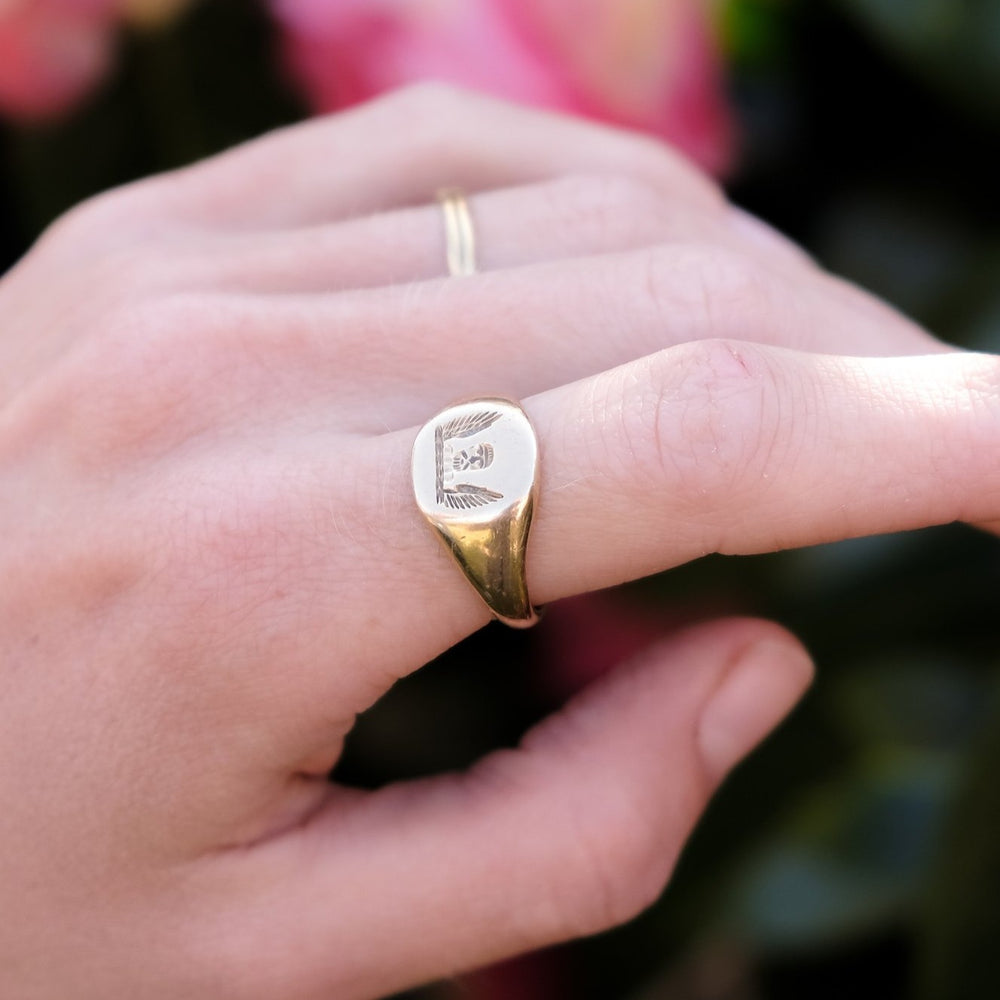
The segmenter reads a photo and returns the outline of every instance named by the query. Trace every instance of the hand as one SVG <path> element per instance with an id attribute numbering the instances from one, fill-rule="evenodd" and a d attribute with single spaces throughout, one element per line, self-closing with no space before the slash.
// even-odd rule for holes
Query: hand
<path id="1" fill-rule="evenodd" d="M 708 624 L 674 637 L 587 691 L 509 750 L 490 755 L 469 772 L 362 793 L 325 781 L 354 718 L 393 683 L 485 622 L 484 608 L 417 514 L 410 491 L 408 454 L 417 426 L 455 397 L 497 391 L 522 398 L 542 442 L 541 500 L 529 556 L 529 586 L 538 603 L 633 578 L 712 552 L 750 552 L 999 513 L 996 463 L 997 361 L 950 351 L 888 308 L 824 273 L 778 235 L 727 206 L 719 191 L 667 149 L 641 138 L 426 86 L 274 135 L 197 166 L 105 195 L 68 214 L 0 284 L 0 588 L 0 968 L 9 995 L 21 998 L 366 998 L 628 919 L 656 896 L 712 789 L 793 703 L 811 677 L 807 655 L 778 626 L 743 619 Z M 449 183 L 471 190 L 484 275 L 443 279 L 443 233 L 432 192 Z"/>

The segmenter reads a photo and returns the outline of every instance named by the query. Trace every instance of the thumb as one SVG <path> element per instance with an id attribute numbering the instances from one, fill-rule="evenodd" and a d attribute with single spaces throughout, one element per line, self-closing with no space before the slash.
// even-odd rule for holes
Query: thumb
<path id="1" fill-rule="evenodd" d="M 241 974 L 272 985 L 281 996 L 373 997 L 562 940 L 602 930 L 635 916 L 661 893 L 683 844 L 721 778 L 786 714 L 812 680 L 812 665 L 800 645 L 782 629 L 764 622 L 740 619 L 701 625 L 666 640 L 597 682 L 527 734 L 518 749 L 494 752 L 467 773 L 396 785 L 357 798 L 339 799 L 305 827 L 249 852 L 252 888 L 234 919 L 249 932 Z"/>

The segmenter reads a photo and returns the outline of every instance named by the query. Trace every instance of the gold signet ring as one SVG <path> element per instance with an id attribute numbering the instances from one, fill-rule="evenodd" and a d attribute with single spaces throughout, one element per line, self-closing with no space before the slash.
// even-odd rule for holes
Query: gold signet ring
<path id="1" fill-rule="evenodd" d="M 412 456 L 412 478 L 417 505 L 495 617 L 509 626 L 521 628 L 535 624 L 540 616 L 528 599 L 525 570 L 526 546 L 537 498 L 538 447 L 534 431 L 522 407 L 511 399 L 488 397 L 458 403 L 443 410 L 422 427 L 415 440 Z"/>

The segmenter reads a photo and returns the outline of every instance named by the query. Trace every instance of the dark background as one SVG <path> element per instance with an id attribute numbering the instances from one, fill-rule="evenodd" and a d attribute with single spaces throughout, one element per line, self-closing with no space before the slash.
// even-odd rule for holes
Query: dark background
<path id="1" fill-rule="evenodd" d="M 952 526 L 757 558 L 710 558 L 625 589 L 613 599 L 652 622 L 686 609 L 746 611 L 776 618 L 799 632 L 817 659 L 820 678 L 801 708 L 728 782 L 689 845 L 670 890 L 650 912 L 620 931 L 546 952 L 501 971 L 421 991 L 419 997 L 564 997 L 576 1000 L 764 1000 L 854 998 L 953 1000 L 1000 998 L 1000 614 L 1000 542 L 970 527 Z M 734 199 L 795 237 L 823 263 L 885 297 L 948 341 L 985 350 L 1000 350 L 1000 204 L 997 193 L 1000 134 L 1000 4 L 991 0 L 740 0 L 726 6 L 726 40 L 732 98 L 744 141 L 729 187 Z M 50 219 L 91 192 L 200 157 L 307 113 L 277 70 L 272 27 L 254 4 L 219 0 L 196 7 L 169 31 L 127 37 L 115 77 L 85 105 L 55 126 L 4 126 L 0 134 L 0 268 L 13 263 Z M 463 765 L 499 743 L 508 743 L 559 700 L 542 678 L 559 613 L 532 633 L 517 634 L 492 626 L 399 686 L 357 727 L 337 776 L 365 785 Z"/>

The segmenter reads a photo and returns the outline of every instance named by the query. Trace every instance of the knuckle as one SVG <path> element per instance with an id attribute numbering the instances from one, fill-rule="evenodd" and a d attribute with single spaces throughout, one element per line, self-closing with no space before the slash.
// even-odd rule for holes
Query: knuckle
<path id="1" fill-rule="evenodd" d="M 133 246 L 123 243 L 104 247 L 88 256 L 81 264 L 79 271 L 81 281 L 85 283 L 92 300 L 98 307 L 105 306 L 112 309 L 120 305 L 124 307 L 126 303 L 136 303 L 164 284 L 164 277 L 167 271 L 165 258 L 159 252 L 139 251 Z"/>
<path id="2" fill-rule="evenodd" d="M 188 386 L 195 376 L 204 347 L 213 341 L 207 335 L 203 303 L 191 297 L 173 296 L 145 298 L 127 302 L 114 312 L 104 330 L 96 339 L 97 367 L 122 388 L 141 383 L 144 392 L 178 382 Z"/>
<path id="3" fill-rule="evenodd" d="M 676 502 L 702 514 L 715 508 L 726 509 L 734 495 L 766 474 L 776 429 L 776 409 L 768 403 L 775 395 L 771 390 L 774 379 L 767 357 L 753 344 L 723 340 L 709 340 L 673 347 L 651 357 L 638 378 L 639 385 L 625 387 L 622 397 L 624 455 L 636 478 L 636 488 L 648 490 L 649 481 L 665 484 Z"/>
<path id="4" fill-rule="evenodd" d="M 322 540 L 329 502 L 329 482 L 323 482 L 321 468 L 310 469 L 281 457 L 255 456 L 252 463 L 221 450 L 210 459 L 201 458 L 182 465 L 183 473 L 172 475 L 155 499 L 160 515 L 156 527 L 159 550 L 170 553 L 170 574 L 166 581 L 175 596 L 174 605 L 186 620 L 200 619 L 207 639 L 232 637 L 250 624 L 263 645 L 267 636 L 283 636 L 302 612 L 301 596 L 312 585 L 319 586 L 333 566 L 349 566 L 345 550 Z"/>
<path id="5" fill-rule="evenodd" d="M 421 81 L 390 92 L 376 100 L 370 108 L 372 115 L 380 120 L 384 128 L 390 131 L 404 126 L 410 137 L 408 156 L 411 162 L 419 162 L 433 156 L 453 156 L 457 154 L 456 145 L 462 132 L 458 124 L 463 116 L 463 106 L 460 93 L 454 87 L 435 81 Z"/>
<path id="6" fill-rule="evenodd" d="M 529 768 L 518 751 L 503 751 L 482 759 L 468 775 L 472 790 L 483 795 L 483 803 L 494 803 L 499 795 L 510 802 L 531 803 L 532 810 L 544 802 L 545 817 L 554 834 L 540 841 L 541 849 L 525 858 L 525 881 L 515 889 L 533 904 L 512 910 L 512 934 L 525 948 L 596 933 L 627 921 L 654 902 L 663 889 L 673 869 L 679 844 L 673 810 L 634 782 L 609 783 L 601 780 L 601 809 L 595 811 L 586 787 L 578 784 L 560 789 L 551 787 L 552 775 L 540 758 Z M 561 742 L 572 753 L 576 734 L 563 728 L 546 730 L 545 740 Z"/>
<path id="7" fill-rule="evenodd" d="M 485 115 L 497 113 L 498 101 L 481 93 L 440 81 L 423 81 L 392 92 L 375 103 L 377 114 L 385 114 L 385 127 L 389 129 L 404 127 L 408 135 L 408 158 L 411 163 L 448 161 L 458 177 L 468 165 L 478 170 L 482 164 L 481 150 L 476 147 L 474 137 Z"/>
<path id="8" fill-rule="evenodd" d="M 108 190 L 92 196 L 72 207 L 51 223 L 39 240 L 39 247 L 66 246 L 74 247 L 111 246 L 128 240 L 139 222 L 148 216 L 147 200 L 140 192 L 146 189 L 142 182 Z"/>
<path id="9" fill-rule="evenodd" d="M 676 850 L 671 844 L 663 823 L 651 816 L 641 803 L 623 793 L 616 802 L 604 801 L 599 819 L 592 813 L 578 819 L 575 847 L 562 867 L 557 896 L 562 923 L 560 936 L 579 936 L 598 932 L 621 924 L 635 917 L 655 901 L 667 883 L 676 858 Z"/>
<path id="10" fill-rule="evenodd" d="M 115 219 L 120 195 L 118 191 L 112 190 L 95 195 L 77 204 L 58 217 L 46 230 L 42 237 L 42 243 L 79 236 L 94 236 L 104 230 L 109 223 Z"/>
<path id="11" fill-rule="evenodd" d="M 644 254 L 642 267 L 636 277 L 652 313 L 666 329 L 677 330 L 681 339 L 697 339 L 735 337 L 757 339 L 772 327 L 778 313 L 776 306 L 777 289 L 772 276 L 748 255 L 716 244 L 682 244 L 653 247 Z"/>
<path id="12" fill-rule="evenodd" d="M 394 116 L 419 125 L 423 128 L 437 125 L 474 102 L 477 97 L 472 93 L 452 84 L 434 80 L 415 82 L 391 92 L 383 98 L 384 106 Z"/>
<path id="13" fill-rule="evenodd" d="M 199 414 L 198 400 L 209 390 L 211 381 L 220 375 L 225 364 L 225 346 L 214 330 L 202 297 L 175 295 L 142 298 L 121 302 L 106 311 L 103 330 L 78 346 L 67 359 L 61 382 L 65 404 L 71 410 L 77 461 L 84 465 L 104 464 L 155 446 L 190 429 Z"/>
<path id="14" fill-rule="evenodd" d="M 677 149 L 655 137 L 647 134 L 633 134 L 630 138 L 635 147 L 634 161 L 636 168 L 641 168 L 676 193 L 686 205 L 720 213 L 725 211 L 728 201 L 724 190 L 720 183 Z"/>
<path id="15" fill-rule="evenodd" d="M 549 204 L 556 222 L 574 243 L 582 242 L 586 245 L 626 245 L 662 232 L 665 212 L 662 196 L 649 184 L 635 177 L 619 173 L 594 175 L 571 175 L 548 185 Z"/>
<path id="16" fill-rule="evenodd" d="M 296 559 L 293 542 L 303 534 L 295 531 L 287 498 L 282 496 L 273 476 L 261 469 L 253 482 L 239 482 L 235 476 L 229 477 L 230 482 L 220 481 L 210 482 L 193 496 L 186 494 L 185 523 L 180 526 L 178 546 L 189 553 L 191 566 L 196 576 L 204 580 L 203 586 L 194 585 L 199 591 L 207 585 L 207 593 L 235 598 L 234 608 L 241 612 L 253 610 L 245 607 L 245 594 L 269 590 L 270 583 L 280 576 L 283 563 L 305 565 L 306 559 Z M 240 487 L 230 493 L 232 486 Z M 220 580 L 227 586 L 219 587 Z"/>
<path id="17" fill-rule="evenodd" d="M 737 332 L 758 333 L 762 318 L 771 316 L 776 290 L 774 275 L 748 254 L 713 244 L 708 251 L 692 258 L 689 265 L 697 273 L 699 285 L 711 296 L 718 311 L 735 316 L 742 325 L 750 321 L 759 323 L 758 330 L 741 329 Z"/>

